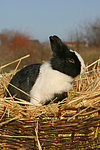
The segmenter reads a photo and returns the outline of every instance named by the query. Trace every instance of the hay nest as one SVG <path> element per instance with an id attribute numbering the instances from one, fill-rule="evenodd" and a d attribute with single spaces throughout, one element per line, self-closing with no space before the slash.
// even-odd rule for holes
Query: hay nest
<path id="1" fill-rule="evenodd" d="M 87 67 L 89 69 L 92 65 L 92 69 L 87 71 L 85 74 L 78 77 L 76 79 L 72 90 L 68 93 L 69 95 L 66 102 L 62 102 L 58 104 L 50 104 L 46 106 L 36 105 L 31 104 L 23 100 L 14 101 L 12 98 L 7 99 L 4 92 L 13 74 L 12 73 L 8 74 L 1 74 L 0 77 L 0 145 L 1 149 L 12 150 L 33 150 L 37 149 L 42 150 L 47 150 L 51 149 L 56 150 L 85 150 L 100 149 L 100 128 L 99 130 L 100 124 L 100 67 L 100 59 Z M 18 105 L 23 102 L 26 105 Z M 17 66 L 16 68 L 18 68 L 18 64 Z"/>

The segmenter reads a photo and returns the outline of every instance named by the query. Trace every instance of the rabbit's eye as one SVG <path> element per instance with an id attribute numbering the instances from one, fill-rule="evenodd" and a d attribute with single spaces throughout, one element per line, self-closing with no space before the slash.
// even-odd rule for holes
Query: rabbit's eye
<path id="1" fill-rule="evenodd" d="M 71 63 L 75 63 L 74 59 L 69 59 L 70 64 Z"/>

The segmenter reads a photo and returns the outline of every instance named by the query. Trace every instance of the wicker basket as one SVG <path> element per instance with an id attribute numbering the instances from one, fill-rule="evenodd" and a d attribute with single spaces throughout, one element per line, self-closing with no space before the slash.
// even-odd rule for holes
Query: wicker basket
<path id="1" fill-rule="evenodd" d="M 99 60 L 87 67 L 92 66 L 92 70 L 88 71 L 83 75 L 76 78 L 75 83 L 72 90 L 68 94 L 67 102 L 66 100 L 58 104 L 50 104 L 46 106 L 36 105 L 31 104 L 22 100 L 15 101 L 11 98 L 6 98 L 4 91 L 7 85 L 11 78 L 12 74 L 1 74 L 0 77 L 0 145 L 1 149 L 12 150 L 50 150 L 48 149 L 57 150 L 85 150 L 100 149 L 100 129 L 99 131 L 100 123 L 100 71 Z M 26 105 L 18 105 L 23 102 Z"/>

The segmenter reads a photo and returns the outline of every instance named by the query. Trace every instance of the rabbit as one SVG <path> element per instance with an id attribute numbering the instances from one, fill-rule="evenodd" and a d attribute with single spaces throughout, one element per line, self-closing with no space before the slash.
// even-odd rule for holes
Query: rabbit
<path id="1" fill-rule="evenodd" d="M 49 104 L 52 100 L 54 103 L 58 103 L 58 102 L 63 100 L 64 99 L 68 96 L 66 91 L 68 91 L 72 89 L 75 78 L 77 76 L 80 74 L 84 73 L 86 69 L 84 61 L 82 57 L 77 52 L 70 49 L 69 49 L 67 45 L 63 43 L 61 39 L 56 35 L 54 35 L 49 37 L 51 47 L 53 54 L 52 52 L 52 56 L 49 61 L 47 61 L 42 64 L 41 63 L 33 64 L 27 66 L 22 69 L 15 74 L 11 80 L 10 83 L 15 86 L 29 94 L 30 96 L 27 95 L 21 92 L 9 84 L 8 87 L 8 89 L 11 95 L 21 99 L 23 99 L 32 103 L 37 104 Z M 9 94 L 6 95 L 9 96 Z"/>

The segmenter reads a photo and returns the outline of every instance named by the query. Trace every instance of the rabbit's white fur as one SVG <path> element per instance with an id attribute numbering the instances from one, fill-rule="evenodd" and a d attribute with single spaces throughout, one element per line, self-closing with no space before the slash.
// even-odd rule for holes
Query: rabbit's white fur
<path id="1" fill-rule="evenodd" d="M 54 93 L 59 93 L 60 90 L 60 93 L 64 91 L 66 91 L 66 92 L 72 89 L 74 78 L 72 78 L 72 77 L 62 73 L 56 70 L 53 70 L 49 62 L 46 62 L 41 66 L 39 75 L 35 83 L 30 92 L 31 97 L 34 97 L 32 98 L 31 98 L 30 102 L 33 103 L 44 103 L 44 100 L 49 100 L 53 98 Z"/>

